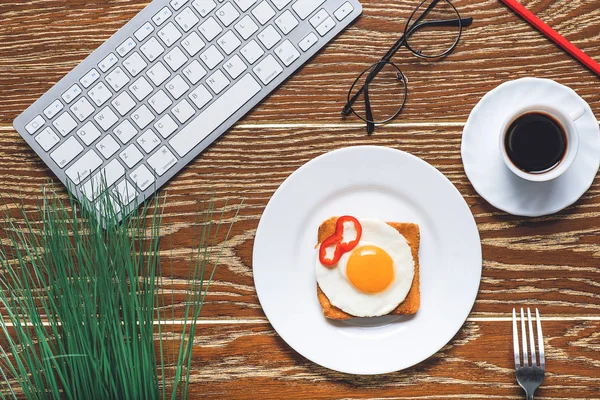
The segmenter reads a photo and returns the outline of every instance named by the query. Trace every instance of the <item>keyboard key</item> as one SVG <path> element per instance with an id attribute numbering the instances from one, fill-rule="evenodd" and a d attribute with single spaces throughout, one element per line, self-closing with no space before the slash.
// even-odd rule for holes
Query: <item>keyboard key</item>
<path id="1" fill-rule="evenodd" d="M 318 42 L 318 38 L 316 34 L 312 32 L 299 42 L 299 47 L 300 47 L 302 51 L 306 51 L 312 47 L 312 46 Z"/>
<path id="2" fill-rule="evenodd" d="M 154 28 L 151 23 L 147 22 L 145 24 L 134 33 L 134 35 L 138 41 L 142 42 L 145 39 L 154 31 Z"/>
<path id="3" fill-rule="evenodd" d="M 141 46 L 141 50 L 142 52 L 150 62 L 154 61 L 164 52 L 164 48 L 158 41 L 155 37 L 151 37 L 146 43 Z"/>
<path id="4" fill-rule="evenodd" d="M 134 121 L 139 128 L 139 129 L 143 129 L 147 127 L 155 118 L 149 109 L 143 104 L 139 109 L 132 114 L 132 117 Z"/>
<path id="5" fill-rule="evenodd" d="M 242 60 L 237 54 L 224 64 L 224 68 L 231 78 L 235 79 L 243 73 L 247 68 L 246 64 Z"/>
<path id="6" fill-rule="evenodd" d="M 281 36 L 275 29 L 271 24 L 266 29 L 261 32 L 258 36 L 259 39 L 267 49 L 271 49 L 281 38 Z"/>
<path id="7" fill-rule="evenodd" d="M 136 198 L 138 194 L 134 186 L 127 181 L 128 180 L 124 180 L 118 184 L 113 188 L 111 190 L 111 194 L 115 199 L 118 205 L 125 206 L 129 204 Z"/>
<path id="8" fill-rule="evenodd" d="M 132 168 L 136 165 L 143 159 L 143 155 L 134 144 L 132 144 L 119 154 L 119 156 L 128 167 Z"/>
<path id="9" fill-rule="evenodd" d="M 220 62 L 224 60 L 223 56 L 216 47 L 215 45 L 212 45 L 206 49 L 202 54 L 201 52 L 200 58 L 202 59 L 209 69 L 215 68 Z"/>
<path id="10" fill-rule="evenodd" d="M 90 120 L 83 126 L 77 130 L 77 134 L 79 138 L 83 141 L 86 146 L 89 146 L 102 135 L 100 131 Z"/>
<path id="11" fill-rule="evenodd" d="M 136 103 L 132 98 L 127 92 L 124 92 L 116 98 L 111 103 L 113 106 L 121 116 L 124 116 L 135 107 Z"/>
<path id="12" fill-rule="evenodd" d="M 167 47 L 170 47 L 182 37 L 182 35 L 172 22 L 169 22 L 165 27 L 158 32 L 158 36 Z"/>
<path id="13" fill-rule="evenodd" d="M 77 122 L 66 112 L 65 112 L 53 122 L 54 126 L 62 136 L 67 136 L 71 132 L 77 127 Z"/>
<path id="14" fill-rule="evenodd" d="M 321 5 L 326 1 L 324 0 L 299 0 L 292 5 L 293 10 L 297 13 L 299 17 L 303 20 L 305 19 L 311 14 Z"/>
<path id="15" fill-rule="evenodd" d="M 184 99 L 179 103 L 171 110 L 174 116 L 178 119 L 181 124 L 183 124 L 189 120 L 195 113 L 194 108 L 190 105 L 188 101 Z"/>
<path id="16" fill-rule="evenodd" d="M 176 164 L 178 160 L 166 146 L 162 146 L 156 153 L 149 157 L 147 161 L 149 165 L 154 171 L 158 176 L 162 176 L 171 168 Z"/>
<path id="17" fill-rule="evenodd" d="M 241 53 L 250 65 L 254 64 L 257 60 L 261 58 L 264 53 L 264 50 L 258 44 L 255 40 L 251 40 L 247 45 L 242 48 Z"/>
<path id="18" fill-rule="evenodd" d="M 185 32 L 190 31 L 200 20 L 189 7 L 186 8 L 179 14 L 175 17 L 175 20 L 181 29 Z"/>
<path id="19" fill-rule="evenodd" d="M 60 100 L 55 100 L 51 105 L 44 110 L 44 112 L 45 116 L 49 119 L 51 119 L 59 113 L 64 107 Z"/>
<path id="20" fill-rule="evenodd" d="M 232 115 L 257 94 L 261 91 L 261 87 L 252 76 L 251 74 L 246 74 L 209 106 L 183 129 L 174 136 L 169 142 L 171 146 L 177 153 L 181 157 L 185 156 L 216 129 L 229 119 Z"/>
<path id="21" fill-rule="evenodd" d="M 107 106 L 100 111 L 94 118 L 96 121 L 104 131 L 108 131 L 113 125 L 117 123 L 119 119 L 115 113 Z"/>
<path id="22" fill-rule="evenodd" d="M 200 86 L 190 93 L 189 97 L 196 106 L 196 107 L 200 109 L 210 102 L 213 97 L 212 95 L 204 85 L 200 85 Z"/>
<path id="23" fill-rule="evenodd" d="M 192 5 L 198 12 L 202 17 L 206 17 L 215 7 L 216 9 L 216 3 L 212 0 L 197 0 L 193 1 Z"/>
<path id="24" fill-rule="evenodd" d="M 177 124 L 169 114 L 167 114 L 162 118 L 158 122 L 154 124 L 154 127 L 163 138 L 167 138 L 179 128 Z"/>
<path id="25" fill-rule="evenodd" d="M 183 73 L 193 86 L 200 81 L 207 73 L 206 71 L 200 64 L 197 60 L 193 60 L 187 67 L 183 69 Z"/>
<path id="26" fill-rule="evenodd" d="M 274 79 L 282 72 L 283 72 L 283 68 L 279 64 L 272 55 L 269 55 L 252 69 L 262 82 L 266 85 Z"/>
<path id="27" fill-rule="evenodd" d="M 247 15 L 239 21 L 234 27 L 243 39 L 246 40 L 256 32 L 258 31 L 258 27 L 256 23 L 255 23 L 250 16 Z"/>
<path id="28" fill-rule="evenodd" d="M 82 122 L 95 112 L 95 107 L 84 97 L 83 97 L 75 103 L 70 109 L 73 114 L 75 114 L 76 118 L 81 122 Z"/>
<path id="29" fill-rule="evenodd" d="M 222 37 L 218 39 L 218 43 L 222 50 L 228 55 L 229 55 L 234 51 L 241 45 L 241 41 L 237 37 L 232 31 L 227 31 Z"/>
<path id="30" fill-rule="evenodd" d="M 119 46 L 117 47 L 117 51 L 120 56 L 123 57 L 126 55 L 135 48 L 136 44 L 136 42 L 131 38 L 129 38 Z"/>
<path id="31" fill-rule="evenodd" d="M 215 13 L 226 28 L 233 23 L 240 15 L 231 2 L 227 2 L 226 4 L 219 9 Z"/>
<path id="32" fill-rule="evenodd" d="M 320 9 L 313 17 L 311 17 L 309 21 L 313 28 L 316 28 L 324 21 L 329 17 L 329 15 L 324 9 Z"/>
<path id="33" fill-rule="evenodd" d="M 340 21 L 341 21 L 353 12 L 354 10 L 353 6 L 348 2 L 346 2 L 334 12 L 335 17 Z"/>
<path id="34" fill-rule="evenodd" d="M 116 55 L 112 53 L 111 53 L 101 61 L 98 65 L 98 66 L 102 72 L 106 72 L 113 66 L 117 63 L 118 59 Z"/>
<path id="35" fill-rule="evenodd" d="M 173 97 L 174 99 L 178 99 L 186 92 L 190 89 L 189 85 L 185 82 L 181 76 L 177 75 L 177 76 L 167 83 L 166 86 L 167 89 Z"/>
<path id="36" fill-rule="evenodd" d="M 85 196 L 91 201 L 95 200 L 97 198 L 107 189 L 122 178 L 125 174 L 125 170 L 119 161 L 115 159 L 110 162 L 97 173 L 93 175 L 91 179 L 83 185 L 81 189 Z"/>
<path id="37" fill-rule="evenodd" d="M 46 127 L 40 134 L 35 137 L 36 142 L 41 146 L 43 150 L 47 152 L 60 142 L 60 138 L 50 127 Z"/>
<path id="38" fill-rule="evenodd" d="M 183 7 L 189 0 L 171 0 L 171 2 L 170 3 L 174 10 L 177 11 Z"/>
<path id="39" fill-rule="evenodd" d="M 73 183 L 77 185 L 93 173 L 97 169 L 102 165 L 102 159 L 98 156 L 94 150 L 90 150 L 83 155 L 83 156 L 73 163 L 73 165 L 66 170 L 65 173 Z"/>
<path id="40" fill-rule="evenodd" d="M 282 62 L 287 66 L 291 65 L 295 60 L 299 58 L 300 54 L 297 50 L 292 44 L 289 40 L 285 40 L 282 44 L 275 49 L 275 53 Z"/>
<path id="41" fill-rule="evenodd" d="M 261 25 L 265 25 L 270 19 L 274 17 L 276 13 L 267 2 L 268 1 L 264 0 L 252 10 L 252 13 Z"/>
<path id="42" fill-rule="evenodd" d="M 242 11 L 243 12 L 247 11 L 251 6 L 255 4 L 257 0 L 235 0 L 235 1 L 238 6 Z"/>
<path id="43" fill-rule="evenodd" d="M 88 94 L 92 101 L 99 107 L 106 103 L 112 96 L 112 93 L 106 86 L 102 81 L 93 88 L 88 92 Z"/>
<path id="44" fill-rule="evenodd" d="M 110 134 L 105 136 L 102 140 L 96 144 L 96 147 L 106 159 L 107 159 L 114 155 L 120 148 L 120 146 L 116 140 Z"/>
<path id="45" fill-rule="evenodd" d="M 136 184 L 139 190 L 143 191 L 152 185 L 155 181 L 154 175 L 150 172 L 146 166 L 142 164 L 137 169 L 133 171 L 130 175 L 131 180 Z"/>
<path id="46" fill-rule="evenodd" d="M 335 24 L 334 20 L 330 17 L 329 17 L 322 23 L 316 28 L 318 33 L 322 36 L 323 36 L 330 31 L 330 30 L 334 28 Z"/>
<path id="47" fill-rule="evenodd" d="M 217 70 L 214 74 L 207 78 L 206 82 L 215 93 L 218 94 L 223 91 L 224 88 L 228 86 L 230 82 L 221 70 Z"/>
<path id="48" fill-rule="evenodd" d="M 126 144 L 134 137 L 139 133 L 129 120 L 125 120 L 116 127 L 113 132 L 121 142 L 121 143 Z"/>
<path id="49" fill-rule="evenodd" d="M 132 77 L 136 77 L 140 73 L 146 68 L 148 64 L 144 60 L 138 52 L 134 52 L 132 55 L 123 62 L 123 65 L 132 76 Z"/>
<path id="50" fill-rule="evenodd" d="M 147 75 L 153 82 L 156 86 L 160 86 L 163 83 L 169 78 L 171 74 L 167 69 L 162 63 L 163 62 L 159 62 L 146 72 Z"/>
<path id="51" fill-rule="evenodd" d="M 172 101 L 166 94 L 162 89 L 156 93 L 149 99 L 148 103 L 154 110 L 157 114 L 161 114 L 163 112 L 172 105 Z"/>
<path id="52" fill-rule="evenodd" d="M 66 166 L 79 155 L 83 151 L 83 147 L 78 141 L 75 137 L 71 136 L 54 151 L 50 156 L 57 164 L 60 168 L 64 168 Z"/>
<path id="53" fill-rule="evenodd" d="M 282 10 L 285 6 L 291 2 L 293 0 L 273 0 L 273 4 L 277 7 L 278 10 Z"/>
<path id="54" fill-rule="evenodd" d="M 199 29 L 202 34 L 207 41 L 211 41 L 215 38 L 222 32 L 222 28 L 218 23 L 213 17 L 209 17 L 205 22 L 200 25 Z"/>
<path id="55" fill-rule="evenodd" d="M 169 17 L 171 17 L 172 13 L 168 7 L 164 7 L 163 9 L 153 16 L 152 21 L 158 26 L 162 25 Z"/>
<path id="56" fill-rule="evenodd" d="M 85 89 L 86 87 L 86 89 L 99 79 L 100 75 L 98 71 L 96 69 L 92 69 L 82 78 L 81 78 L 80 82 Z"/>
<path id="57" fill-rule="evenodd" d="M 299 23 L 298 21 L 289 10 L 287 10 L 277 18 L 275 22 L 284 35 L 285 35 L 292 31 L 296 27 L 297 27 Z"/>
<path id="58" fill-rule="evenodd" d="M 188 59 L 183 52 L 179 47 L 176 47 L 166 55 L 164 59 L 172 70 L 176 71 L 180 68 L 186 63 L 187 63 Z"/>
<path id="59" fill-rule="evenodd" d="M 129 88 L 130 92 L 135 96 L 138 101 L 141 101 L 147 97 L 153 90 L 153 88 L 144 77 L 141 77 L 133 83 Z"/>
<path id="60" fill-rule="evenodd" d="M 183 40 L 181 44 L 186 52 L 192 57 L 196 55 L 201 49 L 205 47 L 205 43 L 196 32 L 193 32 Z"/>
<path id="61" fill-rule="evenodd" d="M 75 84 L 69 88 L 64 94 L 63 92 L 62 99 L 68 104 L 69 104 L 79 96 L 82 92 L 81 88 L 76 84 Z"/>
<path id="62" fill-rule="evenodd" d="M 137 139 L 137 142 L 142 148 L 148 154 L 156 148 L 161 142 L 160 140 L 152 130 L 148 130 Z"/>
<path id="63" fill-rule="evenodd" d="M 26 125 L 26 129 L 30 134 L 34 134 L 36 132 L 45 124 L 45 120 L 44 119 L 41 115 L 37 115 L 33 120 Z"/>

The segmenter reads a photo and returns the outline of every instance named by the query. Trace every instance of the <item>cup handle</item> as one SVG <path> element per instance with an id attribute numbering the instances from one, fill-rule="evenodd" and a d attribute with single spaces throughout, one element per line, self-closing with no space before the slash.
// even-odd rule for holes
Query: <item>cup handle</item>
<path id="1" fill-rule="evenodd" d="M 586 113 L 586 108 L 584 107 L 580 107 L 580 108 L 576 110 L 569 113 L 569 116 L 573 122 L 577 121 L 580 118 Z"/>

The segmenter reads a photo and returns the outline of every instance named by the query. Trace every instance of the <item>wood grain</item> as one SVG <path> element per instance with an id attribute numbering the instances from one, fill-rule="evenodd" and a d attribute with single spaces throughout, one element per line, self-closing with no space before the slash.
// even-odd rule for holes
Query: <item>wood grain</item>
<path id="1" fill-rule="evenodd" d="M 213 190 L 219 206 L 229 202 L 226 218 L 232 218 L 236 204 L 245 199 L 203 309 L 193 366 L 192 398 L 326 399 L 330 398 L 449 399 L 520 399 L 524 397 L 515 382 L 512 360 L 509 313 L 513 306 L 537 306 L 548 319 L 544 321 L 548 367 L 546 380 L 538 396 L 547 399 L 600 399 L 600 180 L 574 205 L 554 215 L 540 218 L 513 217 L 492 207 L 475 192 L 464 173 L 460 155 L 461 130 L 472 108 L 487 91 L 508 80 L 528 76 L 551 78 L 576 90 L 591 106 L 597 116 L 600 111 L 599 79 L 495 0 L 454 0 L 462 16 L 473 16 L 474 24 L 465 30 L 457 50 L 444 60 L 423 62 L 403 48 L 394 59 L 409 79 L 409 97 L 403 114 L 368 138 L 357 119 L 342 120 L 339 115 L 349 86 L 360 71 L 380 57 L 401 34 L 406 19 L 418 1 L 363 0 L 364 14 L 350 27 L 201 156 L 196 159 L 160 192 L 166 196 L 163 261 L 168 267 L 163 284 L 166 290 L 174 290 L 175 311 L 180 313 L 186 291 L 181 281 L 186 276 L 198 226 L 197 203 L 199 194 Z M 275 190 L 298 167 L 317 156 L 339 147 L 374 144 L 405 150 L 436 166 L 458 189 L 470 207 L 480 232 L 483 252 L 483 274 L 479 294 L 467 323 L 450 343 L 430 359 L 403 372 L 375 377 L 356 377 L 333 372 L 309 362 L 286 345 L 268 324 L 257 298 L 252 275 L 252 245 L 260 216 Z M 33 209 L 38 203 L 42 185 L 59 182 L 11 127 L 13 119 L 147 4 L 147 0 L 27 0 L 0 1 L 0 195 Z M 594 0 L 522 0 L 530 9 L 596 59 L 600 60 L 600 10 Z"/>
<path id="2" fill-rule="evenodd" d="M 331 128 L 317 134 L 311 128 L 271 127 L 258 130 L 250 126 L 240 126 L 229 132 L 167 185 L 164 190 L 168 197 L 165 210 L 165 242 L 174 247 L 175 251 L 164 251 L 165 262 L 173 266 L 174 285 L 186 276 L 194 237 L 197 237 L 197 198 L 206 187 L 213 189 L 219 203 L 229 200 L 235 205 L 245 198 L 238 221 L 234 226 L 222 263 L 217 272 L 202 315 L 206 318 L 264 318 L 254 289 L 251 265 L 253 237 L 264 207 L 278 186 L 297 168 L 309 160 L 328 151 L 347 146 L 376 143 L 409 152 L 422 158 L 443 172 L 459 190 L 471 208 L 480 231 L 484 259 L 482 283 L 472 316 L 506 316 L 510 306 L 534 302 L 543 307 L 547 316 L 600 315 L 600 253 L 598 245 L 600 237 L 600 180 L 596 179 L 590 190 L 574 205 L 555 215 L 538 218 L 523 218 L 511 216 L 492 207 L 478 196 L 465 176 L 460 157 L 461 127 L 427 129 L 412 127 L 385 127 L 369 139 L 361 128 Z M 0 136 L 0 192 L 7 196 L 26 200 L 33 205 L 42 185 L 52 177 L 46 168 L 10 128 L 5 128 Z"/>
<path id="3" fill-rule="evenodd" d="M 474 24 L 464 30 L 463 40 L 453 54 L 441 61 L 421 61 L 406 50 L 401 50 L 394 59 L 409 78 L 409 100 L 399 121 L 464 121 L 472 108 L 483 94 L 504 81 L 526 76 L 547 77 L 572 87 L 589 102 L 596 113 L 600 111 L 599 79 L 502 5 L 498 0 L 458 0 L 454 2 L 463 16 L 473 16 Z M 130 0 L 110 0 L 94 3 L 82 0 L 33 0 L 28 2 L 5 1 L 0 4 L 0 40 L 2 51 L 0 59 L 0 122 L 8 123 L 139 11 L 147 2 Z M 274 122 L 326 122 L 341 123 L 340 112 L 348 89 L 359 72 L 380 58 L 402 33 L 405 20 L 415 7 L 416 1 L 364 1 L 364 12 L 358 21 L 341 35 L 245 119 L 247 123 Z M 591 56 L 600 59 L 600 11 L 591 0 L 529 0 L 524 3 Z"/>
<path id="4" fill-rule="evenodd" d="M 511 323 L 507 322 L 467 322 L 452 342 L 426 361 L 401 372 L 376 376 L 355 376 L 334 372 L 314 364 L 296 353 L 267 325 L 204 325 L 200 327 L 201 335 L 196 342 L 194 362 L 192 366 L 192 389 L 197 398 L 208 397 L 217 399 L 248 398 L 248 389 L 252 387 L 252 397 L 263 399 L 364 399 L 368 398 L 405 399 L 520 399 L 525 397 L 515 381 Z M 600 399 L 600 321 L 543 321 L 547 366 L 545 380 L 536 397 L 542 399 Z"/>

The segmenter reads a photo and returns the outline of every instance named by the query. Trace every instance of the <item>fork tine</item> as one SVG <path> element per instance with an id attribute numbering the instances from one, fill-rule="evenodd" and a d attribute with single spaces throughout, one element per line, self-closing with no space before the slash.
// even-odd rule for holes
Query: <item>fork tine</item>
<path id="1" fill-rule="evenodd" d="M 533 366 L 537 366 L 536 352 L 535 347 L 535 341 L 533 333 L 532 323 L 530 309 L 529 307 L 527 310 L 528 319 L 529 337 L 530 341 L 530 345 L 531 361 Z"/>
<path id="2" fill-rule="evenodd" d="M 528 359 L 527 340 L 527 335 L 525 325 L 525 321 L 523 308 L 521 308 L 520 310 L 521 328 L 522 338 L 523 360 L 523 365 L 528 367 L 529 363 Z"/>
<path id="3" fill-rule="evenodd" d="M 537 325 L 538 345 L 540 357 L 540 365 L 543 370 L 545 370 L 545 364 L 544 345 L 544 341 L 542 331 L 541 323 L 539 313 L 537 307 L 536 310 L 536 319 Z"/>
<path id="4" fill-rule="evenodd" d="M 518 332 L 516 316 L 515 308 L 514 307 L 512 312 L 513 324 L 513 342 L 514 350 L 515 368 L 520 367 L 519 343 Z"/>

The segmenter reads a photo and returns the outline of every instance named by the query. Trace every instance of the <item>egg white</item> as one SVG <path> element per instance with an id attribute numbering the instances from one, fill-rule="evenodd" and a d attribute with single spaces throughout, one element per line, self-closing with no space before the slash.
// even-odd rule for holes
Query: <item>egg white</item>
<path id="1" fill-rule="evenodd" d="M 373 317 L 387 314 L 404 301 L 411 287 L 414 275 L 414 262 L 411 249 L 403 235 L 386 223 L 380 220 L 366 219 L 359 219 L 362 229 L 361 238 L 354 250 L 366 245 L 374 245 L 386 251 L 393 260 L 394 274 L 394 281 L 382 292 L 371 294 L 364 293 L 354 288 L 348 279 L 346 273 L 347 263 L 352 251 L 343 254 L 335 268 L 330 269 L 320 263 L 318 256 L 316 263 L 316 274 L 317 282 L 332 304 L 347 313 L 359 317 Z"/>

